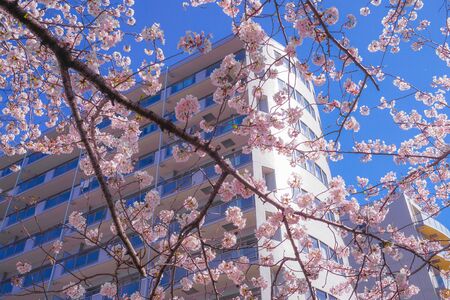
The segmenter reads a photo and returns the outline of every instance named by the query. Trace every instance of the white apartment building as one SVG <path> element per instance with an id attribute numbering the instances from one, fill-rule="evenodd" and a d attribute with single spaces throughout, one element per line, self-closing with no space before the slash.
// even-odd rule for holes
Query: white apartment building
<path id="1" fill-rule="evenodd" d="M 0 157 L 0 187 L 3 191 L 0 200 L 0 299 L 24 299 L 23 294 L 27 293 L 26 299 L 41 299 L 45 296 L 39 292 L 45 287 L 51 290 L 59 289 L 75 278 L 74 274 L 91 275 L 114 270 L 114 261 L 101 249 L 85 245 L 75 232 L 65 226 L 69 214 L 75 210 L 85 212 L 88 228 L 99 227 L 105 241 L 114 238 L 110 230 L 111 217 L 95 178 L 88 178 L 78 169 L 79 151 L 68 155 L 48 155 L 37 153 L 29 153 L 22 157 Z M 241 62 L 249 59 L 239 39 L 231 37 L 217 42 L 210 53 L 192 55 L 168 69 L 164 88 L 155 96 L 145 97 L 140 89 L 133 90 L 128 96 L 163 116 L 175 121 L 174 108 L 178 100 L 189 93 L 200 98 L 201 110 L 194 118 L 192 125 L 203 119 L 210 123 L 219 119 L 220 123 L 214 135 L 205 133 L 205 137 L 214 139 L 212 144 L 220 146 L 221 152 L 228 157 L 237 169 L 250 171 L 256 178 L 265 179 L 269 189 L 287 189 L 287 179 L 293 171 L 300 173 L 303 179 L 303 190 L 317 195 L 326 189 L 331 175 L 327 160 L 323 158 L 294 168 L 286 157 L 277 153 L 254 150 L 249 154 L 244 154 L 241 150 L 248 138 L 233 133 L 233 129 L 244 119 L 229 108 L 220 112 L 220 107 L 211 97 L 215 89 L 208 77 L 226 55 L 234 53 Z M 191 195 L 195 195 L 201 207 L 211 190 L 208 180 L 215 179 L 214 165 L 208 156 L 177 164 L 172 156 L 172 147 L 180 141 L 160 131 L 155 124 L 142 121 L 139 155 L 136 159 L 136 170 L 146 170 L 158 180 L 153 187 L 161 194 L 161 209 L 165 209 Z M 321 122 L 312 84 L 303 80 L 298 69 L 286 58 L 282 58 L 278 78 L 268 80 L 263 87 L 265 97 L 260 102 L 252 104 L 266 113 L 274 104 L 272 95 L 281 89 L 288 88 L 292 91 L 292 104 L 304 107 L 304 113 L 298 125 L 303 141 L 314 139 L 322 135 Z M 240 245 L 249 245 L 245 250 L 221 252 L 211 265 L 216 265 L 225 259 L 236 258 L 244 255 L 255 263 L 261 254 L 254 234 L 256 228 L 264 222 L 273 209 L 255 197 L 247 199 L 236 199 L 228 203 L 217 200 L 205 219 L 204 234 L 211 237 L 223 235 L 223 231 L 234 229 L 225 220 L 224 213 L 229 206 L 239 206 L 245 213 L 247 228 L 238 237 Z M 305 224 L 315 247 L 319 248 L 329 258 L 341 264 L 348 264 L 348 260 L 338 258 L 333 250 L 336 244 L 342 245 L 343 241 L 329 228 L 319 222 L 312 221 Z M 141 278 L 135 270 L 122 269 L 119 273 L 120 281 L 120 293 L 129 295 L 137 290 L 146 295 L 146 278 Z M 313 282 L 319 300 L 348 299 L 331 294 L 330 287 L 343 280 L 334 274 L 324 274 Z M 186 299 L 212 299 L 212 294 L 198 285 L 186 293 L 177 284 L 175 294 Z M 20 260 L 31 263 L 34 269 L 23 278 L 23 287 L 11 286 L 11 278 L 17 275 L 16 262 Z M 42 264 L 53 241 L 58 239 L 64 240 L 64 247 L 57 264 Z M 97 277 L 89 281 L 85 299 L 100 300 L 99 287 L 107 278 Z M 283 56 L 284 47 L 274 41 L 263 49 L 268 63 Z M 238 288 L 222 277 L 217 285 L 225 300 L 238 295 Z M 263 276 L 269 283 L 274 275 L 271 267 L 254 267 L 250 268 L 250 275 Z M 133 202 L 146 194 L 131 185 L 126 191 L 126 199 Z M 255 289 L 253 293 L 261 299 L 271 299 L 270 289 L 262 290 Z M 287 245 L 279 247 L 275 261 L 292 251 Z M 129 236 L 138 251 L 145 246 L 138 236 Z M 50 299 L 65 299 L 61 293 L 50 293 Z M 9 169 L 14 164 L 22 166 L 20 171 L 14 173 Z M 180 272 L 175 274 L 175 282 L 187 274 Z M 107 130 L 109 124 L 106 120 L 98 126 Z M 281 241 L 285 233 L 281 231 L 274 237 Z M 169 276 L 164 276 L 162 285 L 169 285 Z M 248 96 L 256 82 L 248 86 Z M 290 299 L 306 299 L 299 295 Z M 323 218 L 335 218 L 330 213 Z M 55 132 L 49 131 L 48 136 L 55 136 Z"/>

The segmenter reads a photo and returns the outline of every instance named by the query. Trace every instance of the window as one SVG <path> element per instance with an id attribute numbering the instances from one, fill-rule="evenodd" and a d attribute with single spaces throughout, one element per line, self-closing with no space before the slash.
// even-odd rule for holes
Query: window
<path id="1" fill-rule="evenodd" d="M 268 100 L 266 96 L 263 96 L 258 102 L 258 110 L 263 112 L 268 113 L 269 111 L 269 109 Z"/>
<path id="2" fill-rule="evenodd" d="M 281 90 L 285 90 L 288 92 L 289 96 L 294 98 L 300 105 L 310 113 L 315 120 L 318 120 L 318 118 L 315 111 L 313 107 L 305 98 L 301 93 L 288 84 L 282 80 L 278 78 L 278 83 L 280 91 Z"/>
<path id="3" fill-rule="evenodd" d="M 32 216 L 34 216 L 35 212 L 35 206 L 31 206 L 16 212 L 8 216 L 8 220 L 7 225 L 11 225 L 19 222 Z"/>
<path id="4" fill-rule="evenodd" d="M 12 173 L 11 166 L 11 165 L 6 167 L 1 170 L 0 171 L 0 177 L 3 177 L 8 175 Z M 22 161 L 20 161 L 19 160 L 18 165 L 21 165 Z"/>
<path id="5" fill-rule="evenodd" d="M 202 99 L 201 98 L 201 102 L 203 99 L 204 103 L 204 108 L 206 108 L 215 104 L 215 102 L 213 98 L 213 95 L 212 94 L 207 96 Z"/>
<path id="6" fill-rule="evenodd" d="M 319 290 L 316 290 L 316 295 L 318 300 L 327 300 L 327 293 L 323 291 Z"/>
<path id="7" fill-rule="evenodd" d="M 154 123 L 152 122 L 142 127 L 141 130 L 140 137 L 143 137 L 157 130 L 158 126 Z"/>
<path id="8" fill-rule="evenodd" d="M 170 86 L 172 94 L 177 92 L 195 83 L 195 74 L 194 74 Z"/>
<path id="9" fill-rule="evenodd" d="M 40 246 L 50 241 L 51 241 L 55 240 L 59 238 L 61 234 L 62 229 L 61 225 L 56 227 L 52 228 L 45 231 L 36 235 L 34 239 L 34 247 Z"/>
<path id="10" fill-rule="evenodd" d="M 38 153 L 34 153 L 28 156 L 27 162 L 27 166 L 28 165 L 47 156 L 48 155 L 40 152 L 36 152 Z"/>
<path id="11" fill-rule="evenodd" d="M 279 90 L 287 90 L 287 86 L 285 82 L 282 80 L 278 78 L 278 82 Z"/>
<path id="12" fill-rule="evenodd" d="M 64 263 L 64 268 L 63 273 L 67 273 L 68 271 L 72 271 L 89 265 L 94 263 L 97 262 L 99 255 L 99 249 L 94 249 L 81 254 L 78 254 L 67 259 Z"/>
<path id="13" fill-rule="evenodd" d="M 106 207 L 102 207 L 98 209 L 88 213 L 86 216 L 86 225 L 89 226 L 102 220 L 106 217 Z"/>
<path id="14" fill-rule="evenodd" d="M 44 206 L 44 210 L 54 207 L 69 200 L 71 191 L 70 189 L 56 195 L 49 197 L 46 201 Z"/>
<path id="15" fill-rule="evenodd" d="M 102 129 L 109 126 L 111 124 L 111 120 L 109 118 L 105 118 L 99 123 L 98 123 L 96 127 L 99 129 Z"/>
<path id="16" fill-rule="evenodd" d="M 123 297 L 126 295 L 130 296 L 132 294 L 140 290 L 140 281 L 138 280 L 134 280 L 134 281 L 123 284 L 120 288 L 120 296 Z"/>
<path id="17" fill-rule="evenodd" d="M 315 140 L 317 139 L 317 135 L 313 132 L 313 130 L 308 127 L 304 122 L 300 121 L 296 125 L 296 129 L 301 132 L 304 136 L 310 140 Z"/>
<path id="18" fill-rule="evenodd" d="M 137 167 L 138 170 L 146 167 L 153 164 L 155 160 L 155 154 L 154 152 L 140 158 L 138 162 Z"/>
<path id="19" fill-rule="evenodd" d="M 219 61 L 215 63 L 206 68 L 206 76 L 209 77 L 215 69 L 219 68 L 221 64 L 221 61 Z"/>
<path id="20" fill-rule="evenodd" d="M 35 271 L 33 271 L 25 276 L 23 283 L 23 287 L 29 287 L 29 286 L 41 284 L 50 278 L 52 270 L 52 266 L 47 266 Z"/>
<path id="21" fill-rule="evenodd" d="M 0 284 L 0 297 L 1 295 L 10 294 L 12 291 L 13 287 L 10 280 L 8 280 L 1 283 Z"/>
<path id="22" fill-rule="evenodd" d="M 316 296 L 318 300 L 337 300 L 337 298 L 330 294 L 323 291 L 319 289 L 315 289 Z M 311 299 L 310 297 L 306 299 Z"/>
<path id="23" fill-rule="evenodd" d="M 251 161 L 251 154 L 238 153 L 233 157 L 229 157 L 234 167 L 239 167 L 246 164 Z"/>
<path id="24" fill-rule="evenodd" d="M 241 50 L 239 51 L 234 54 L 235 56 L 235 58 L 237 61 L 244 62 L 245 58 L 245 50 Z"/>
<path id="25" fill-rule="evenodd" d="M 157 102 L 161 99 L 161 94 L 159 93 L 155 95 L 147 98 L 141 101 L 140 104 L 142 107 L 146 107 L 151 105 Z"/>
<path id="26" fill-rule="evenodd" d="M 19 253 L 23 252 L 26 243 L 26 239 L 22 239 L 24 240 L 17 241 L 8 245 L 4 246 L 5 247 L 0 248 L 0 260 L 13 256 Z"/>
<path id="27" fill-rule="evenodd" d="M 65 173 L 77 167 L 78 165 L 78 158 L 76 158 L 59 166 L 54 169 L 53 177 L 55 177 Z"/>
<path id="28" fill-rule="evenodd" d="M 23 182 L 18 185 L 18 187 L 17 194 L 21 193 L 38 185 L 44 182 L 45 181 L 46 173 L 44 173 L 37 176 Z"/>
<path id="29" fill-rule="evenodd" d="M 130 238 L 131 244 L 132 242 L 133 247 L 138 248 L 142 247 L 144 244 L 143 240 L 141 239 L 139 235 L 135 234 L 136 235 L 132 235 Z"/>
<path id="30" fill-rule="evenodd" d="M 128 197 L 125 199 L 126 204 L 125 202 L 126 207 L 132 206 L 134 202 L 142 202 L 144 200 L 145 194 L 146 193 L 139 193 Z"/>
<path id="31" fill-rule="evenodd" d="M 172 122 L 176 122 L 177 120 L 175 113 L 176 112 L 169 112 L 171 113 L 167 113 L 164 118 L 167 120 L 171 121 Z"/>
<path id="32" fill-rule="evenodd" d="M 93 190 L 99 186 L 99 183 L 97 178 L 92 177 L 92 178 L 89 179 L 85 181 L 80 184 L 81 188 L 80 189 L 80 195 L 90 191 Z"/>
<path id="33" fill-rule="evenodd" d="M 303 152 L 299 150 L 295 150 L 294 153 L 294 157 L 299 160 L 300 160 L 298 163 L 301 167 L 305 169 L 311 173 L 316 177 L 326 186 L 328 186 L 328 179 L 325 172 L 323 170 L 318 164 L 311 160 L 305 158 L 305 156 Z M 303 160 L 305 160 L 304 164 Z"/>
<path id="34" fill-rule="evenodd" d="M 87 289 L 87 290 L 82 299 L 83 300 L 92 300 L 94 295 L 98 294 L 100 291 L 100 287 L 93 287 L 95 288 Z"/>
<path id="35" fill-rule="evenodd" d="M 263 175 L 267 189 L 268 191 L 272 191 L 276 190 L 276 182 L 275 171 L 271 169 L 269 170 L 263 170 Z"/>

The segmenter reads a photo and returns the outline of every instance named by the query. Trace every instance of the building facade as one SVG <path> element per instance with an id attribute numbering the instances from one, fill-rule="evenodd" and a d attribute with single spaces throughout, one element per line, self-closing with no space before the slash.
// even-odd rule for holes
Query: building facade
<path id="1" fill-rule="evenodd" d="M 76 232 L 65 226 L 72 211 L 84 212 L 88 228 L 98 228 L 103 234 L 102 241 L 115 238 L 110 231 L 111 217 L 95 178 L 88 178 L 79 170 L 78 163 L 82 153 L 55 156 L 36 153 L 29 153 L 22 157 L 0 157 L 0 186 L 3 192 L 0 201 L 0 299 L 23 299 L 22 294 L 28 293 L 27 299 L 43 299 L 43 287 L 49 290 L 58 290 L 74 279 L 75 274 L 88 276 L 98 273 L 106 273 L 114 269 L 114 260 L 101 249 L 86 245 Z M 303 180 L 303 190 L 317 195 L 326 190 L 331 176 L 329 167 L 324 157 L 316 161 L 308 160 L 294 168 L 287 157 L 274 152 L 254 150 L 245 154 L 241 148 L 247 144 L 247 137 L 233 133 L 244 119 L 228 108 L 222 109 L 213 99 L 214 87 L 208 78 L 227 54 L 234 53 L 237 60 L 244 61 L 249 59 L 240 41 L 234 38 L 227 38 L 215 44 L 213 50 L 207 54 L 191 56 L 168 68 L 163 90 L 155 96 L 145 97 L 140 89 L 133 90 L 128 96 L 161 115 L 176 122 L 174 108 L 178 100 L 188 94 L 195 95 L 200 100 L 201 111 L 195 115 L 192 124 L 197 124 L 203 119 L 209 122 L 219 122 L 215 133 L 204 133 L 204 137 L 211 140 L 238 170 L 248 169 L 256 178 L 265 179 L 268 189 L 288 189 L 287 181 L 293 171 L 300 173 Z M 160 209 L 165 209 L 191 195 L 195 195 L 200 205 L 206 201 L 211 190 L 208 180 L 215 179 L 214 165 L 207 156 L 177 164 L 172 156 L 173 146 L 180 142 L 162 131 L 153 123 L 142 123 L 139 143 L 140 151 L 135 164 L 137 170 L 144 170 L 155 175 L 155 188 L 161 196 Z M 293 62 L 284 57 L 283 46 L 272 40 L 263 50 L 267 63 L 277 62 L 278 77 L 267 80 L 263 87 L 264 98 L 251 104 L 263 112 L 268 112 L 274 104 L 273 95 L 281 89 L 289 89 L 293 104 L 303 108 L 303 114 L 297 128 L 303 141 L 313 140 L 322 135 L 321 123 L 312 84 L 304 80 Z M 252 263 L 261 256 L 254 230 L 264 222 L 273 209 L 255 197 L 247 199 L 236 199 L 224 204 L 218 199 L 205 218 L 205 236 L 222 236 L 224 231 L 234 229 L 226 222 L 224 214 L 229 206 L 239 206 L 247 218 L 247 228 L 238 235 L 240 245 L 249 245 L 245 249 L 220 253 L 213 263 L 219 264 L 222 260 L 247 256 Z M 341 264 L 348 264 L 347 260 L 338 258 L 333 248 L 344 243 L 333 230 L 318 222 L 311 221 L 305 224 L 313 243 L 313 247 L 320 248 L 324 256 Z M 120 279 L 120 293 L 129 295 L 139 290 L 144 296 L 148 282 L 129 270 L 120 270 L 119 275 Z M 318 299 L 329 300 L 338 299 L 329 289 L 342 279 L 331 273 L 322 275 L 313 282 Z M 17 275 L 16 264 L 19 260 L 29 262 L 34 268 L 23 279 L 22 287 L 13 286 L 10 279 Z M 65 242 L 57 264 L 42 264 L 52 243 L 59 239 Z M 199 287 L 194 286 L 189 292 L 184 292 L 176 285 L 176 294 L 187 299 L 205 299 L 213 297 Z M 106 279 L 99 277 L 88 282 L 86 299 L 103 299 L 99 294 L 99 287 Z M 231 299 L 239 294 L 238 288 L 220 279 L 218 287 L 223 295 L 222 299 Z M 274 275 L 270 267 L 257 267 L 248 271 L 255 276 L 263 276 L 269 283 Z M 137 188 L 129 187 L 124 198 L 130 203 L 143 197 L 145 193 L 136 193 Z M 253 293 L 261 299 L 271 299 L 270 289 L 262 290 L 255 289 Z M 144 247 L 142 240 L 136 236 L 129 237 L 137 250 Z M 275 261 L 292 251 L 287 247 L 280 247 Z M 51 293 L 52 299 L 65 299 L 61 293 Z M 107 121 L 98 124 L 99 128 L 107 130 L 109 125 Z M 162 282 L 163 287 L 169 285 L 169 276 L 164 276 Z M 281 230 L 274 238 L 281 242 L 284 234 Z M 247 92 L 249 96 L 256 83 L 250 83 Z M 20 171 L 11 171 L 12 165 L 21 165 Z M 175 281 L 186 274 L 175 274 Z M 335 218 L 331 213 L 323 218 Z M 306 299 L 299 295 L 291 299 Z"/>
<path id="2" fill-rule="evenodd" d="M 432 268 L 427 266 L 423 267 L 423 261 L 414 256 L 405 250 L 400 250 L 400 259 L 396 261 L 388 257 L 387 259 L 390 269 L 394 274 L 399 271 L 402 267 L 406 266 L 411 270 L 415 272 L 409 279 L 410 284 L 417 286 L 421 291 L 410 299 L 414 300 L 425 299 L 448 299 L 450 296 L 450 281 L 444 277 L 444 273 L 450 271 L 450 256 L 448 252 L 442 252 L 434 256 L 431 261 Z M 390 204 L 388 213 L 381 226 L 385 227 L 389 224 L 407 237 L 412 236 L 419 240 L 439 241 L 443 246 L 447 246 L 450 242 L 450 230 L 433 217 L 422 211 L 420 207 L 404 194 Z M 352 258 L 349 263 L 356 268 L 359 266 Z M 360 283 L 360 291 L 362 291 L 366 285 Z M 346 223 L 347 219 L 342 221 Z"/>

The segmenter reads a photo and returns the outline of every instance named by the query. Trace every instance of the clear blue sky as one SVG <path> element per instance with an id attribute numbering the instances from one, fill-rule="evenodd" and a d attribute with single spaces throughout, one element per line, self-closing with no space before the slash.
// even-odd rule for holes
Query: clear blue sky
<path id="1" fill-rule="evenodd" d="M 214 41 L 231 34 L 231 20 L 215 5 L 186 9 L 182 7 L 182 1 L 168 1 L 148 0 L 146 1 L 136 1 L 135 14 L 137 21 L 137 28 L 157 22 L 161 24 L 166 36 L 165 52 L 167 56 L 177 53 L 176 45 L 180 37 L 188 30 L 212 33 Z M 430 87 L 430 83 L 433 75 L 443 75 L 448 73 L 448 69 L 442 61 L 437 58 L 432 49 L 426 49 L 419 53 L 411 51 L 409 44 L 402 43 L 400 55 L 387 55 L 383 63 L 392 74 L 398 75 L 413 83 L 417 87 L 426 89 Z M 341 17 L 352 12 L 358 19 L 358 26 L 349 33 L 351 44 L 359 48 L 365 64 L 379 65 L 382 54 L 370 54 L 366 49 L 371 40 L 378 36 L 382 29 L 380 14 L 386 11 L 382 6 L 377 8 L 370 5 L 372 13 L 367 17 L 359 16 L 359 7 L 370 1 L 336 1 L 324 1 L 330 5 L 335 4 L 341 11 Z M 407 137 L 417 133 L 412 131 L 402 132 L 394 125 L 387 109 L 382 111 L 373 111 L 370 117 L 361 117 L 357 119 L 361 122 L 361 131 L 355 134 L 346 133 L 342 141 L 343 145 L 350 145 L 353 139 L 357 140 L 368 139 L 377 137 L 389 143 L 398 144 Z M 405 168 L 393 164 L 391 158 L 378 158 L 367 164 L 359 163 L 359 157 L 346 156 L 344 160 L 338 163 L 331 163 L 332 175 L 342 175 L 348 183 L 353 183 L 357 175 L 374 179 L 374 182 L 388 171 L 393 170 L 400 176 L 406 172 Z M 436 29 L 444 25 L 445 19 L 445 2 L 440 0 L 426 1 L 420 15 L 425 17 L 431 22 L 434 29 L 431 36 L 439 41 L 443 38 Z M 388 99 L 409 94 L 407 92 L 401 93 L 392 86 L 392 79 L 388 78 L 380 84 L 381 92 L 377 91 L 372 87 L 365 91 L 360 103 L 373 107 L 377 105 L 382 95 Z M 416 100 L 411 96 L 398 101 L 397 107 L 408 112 L 418 106 Z M 322 118 L 325 129 L 335 127 L 335 117 L 322 113 Z M 450 214 L 448 210 L 439 216 L 439 220 L 450 228 Z M 134 61 L 140 61 L 140 51 L 132 51 Z M 304 50 L 309 52 L 309 47 Z M 299 48 L 300 54 L 303 49 Z"/>

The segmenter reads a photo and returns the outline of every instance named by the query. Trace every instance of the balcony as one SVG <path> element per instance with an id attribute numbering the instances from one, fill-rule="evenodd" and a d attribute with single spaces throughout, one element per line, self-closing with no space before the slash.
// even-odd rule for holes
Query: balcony
<path id="1" fill-rule="evenodd" d="M 101 248 L 94 247 L 87 250 L 62 258 L 56 266 L 54 279 L 58 280 L 66 276 L 70 273 L 78 271 L 88 272 L 93 268 L 105 268 L 105 264 L 112 263 L 112 258 L 105 253 Z M 228 250 L 218 254 L 216 258 L 210 264 L 211 267 L 216 267 L 224 260 L 231 260 L 243 256 L 247 256 L 251 262 L 256 261 L 258 257 L 257 249 L 254 246 L 255 239 L 242 239 L 240 243 L 243 248 L 238 250 Z M 233 206 L 239 206 L 243 211 L 247 211 L 254 207 L 254 197 L 246 199 L 237 198 L 227 203 L 222 203 L 212 207 L 205 217 L 205 226 L 225 218 L 225 212 L 228 207 Z M 35 284 L 37 288 L 50 278 L 51 271 L 51 266 L 44 266 L 32 271 L 24 277 L 24 287 L 30 289 Z M 48 230 L 48 234 L 43 232 L 42 237 L 34 237 L 35 247 L 41 245 L 56 237 L 60 232 L 60 227 Z M 104 213 L 107 209 L 104 207 L 93 211 L 86 215 L 87 220 L 93 219 L 89 223 L 96 222 L 105 218 Z M 22 290 L 19 288 L 14 288 L 10 285 L 9 280 L 5 280 L 0 285 L 0 294 L 18 293 Z M 131 235 L 130 239 L 134 247 L 138 250 L 144 246 L 143 241 L 136 235 Z M 105 219 L 110 220 L 109 213 Z"/>
<path id="2" fill-rule="evenodd" d="M 427 239 L 441 241 L 441 244 L 446 245 L 449 243 L 450 237 L 450 230 L 434 218 L 427 215 L 423 213 L 420 213 L 415 216 L 415 218 L 418 224 L 417 226 L 419 231 L 427 237 Z"/>
<path id="3" fill-rule="evenodd" d="M 446 271 L 450 270 L 450 254 L 447 252 L 440 252 L 440 253 L 435 255 L 431 260 L 431 264 L 440 270 L 442 270 Z"/>
<path id="4" fill-rule="evenodd" d="M 44 183 L 49 181 L 70 171 L 76 168 L 78 164 L 78 158 L 66 162 L 52 169 L 38 175 L 32 178 L 22 182 L 18 184 L 13 193 L 15 195 L 21 194 Z"/>
<path id="5" fill-rule="evenodd" d="M 239 258 L 246 256 L 249 260 L 250 263 L 255 263 L 258 259 L 258 249 L 255 247 L 250 247 L 246 248 L 242 248 L 237 250 L 231 250 L 225 251 L 219 254 L 208 264 L 210 268 L 217 268 L 219 264 L 223 261 L 235 261 Z M 173 277 L 173 282 L 175 283 L 175 287 L 179 283 L 181 279 L 195 273 L 189 272 L 186 269 L 176 268 L 175 273 Z M 168 272 L 164 272 L 164 273 L 161 279 L 161 286 L 166 287 L 172 282 L 172 275 Z"/>
<path id="6" fill-rule="evenodd" d="M 201 167 L 203 172 L 198 171 L 194 173 L 189 173 L 180 177 L 169 179 L 160 183 L 158 187 L 159 192 L 162 198 L 168 197 L 173 193 L 188 189 L 193 186 L 204 182 L 217 176 L 214 170 L 214 164 L 210 163 Z M 22 253 L 26 253 L 34 249 L 57 239 L 61 233 L 61 226 L 57 226 L 35 235 L 29 238 L 12 243 L 0 248 L 0 261 Z M 224 219 L 226 209 L 231 206 L 239 206 L 243 212 L 255 207 L 254 197 L 246 199 L 237 198 L 227 203 L 222 203 L 212 207 L 205 217 L 205 225 Z M 110 216 L 106 207 L 104 206 L 91 211 L 85 214 L 87 226 L 92 225 L 101 221 L 110 221 Z M 251 156 L 246 154 L 236 153 L 227 157 L 236 168 L 244 166 L 251 161 Z M 145 194 L 141 193 L 140 195 L 126 198 L 128 206 L 135 201 L 141 201 Z M 97 183 L 92 185 L 92 187 L 98 187 Z M 43 209 L 37 209 L 40 211 Z"/>

